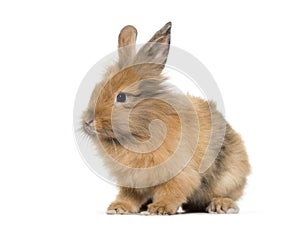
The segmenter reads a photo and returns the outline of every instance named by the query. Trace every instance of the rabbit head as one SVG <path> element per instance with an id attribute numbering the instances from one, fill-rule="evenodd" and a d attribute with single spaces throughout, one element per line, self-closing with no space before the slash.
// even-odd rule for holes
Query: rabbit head
<path id="1" fill-rule="evenodd" d="M 157 32 L 154 35 L 136 54 L 136 43 L 137 30 L 132 26 L 127 26 L 122 29 L 119 35 L 118 42 L 118 52 L 119 58 L 117 63 L 109 68 L 104 77 L 103 81 L 97 84 L 91 96 L 88 107 L 83 116 L 83 128 L 88 135 L 106 140 L 117 139 L 133 139 L 146 140 L 150 138 L 151 132 L 149 126 L 152 121 L 157 119 L 162 120 L 166 112 L 171 113 L 176 111 L 166 103 L 162 101 L 164 97 L 170 97 L 170 91 L 165 82 L 166 78 L 162 74 L 168 56 L 170 44 L 171 23 L 169 22 Z M 158 131 L 161 135 L 165 134 L 164 131 Z"/>

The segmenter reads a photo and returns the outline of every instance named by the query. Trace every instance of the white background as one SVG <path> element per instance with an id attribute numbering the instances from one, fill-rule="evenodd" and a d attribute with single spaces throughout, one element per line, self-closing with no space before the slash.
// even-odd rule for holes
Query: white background
<path id="1" fill-rule="evenodd" d="M 173 1 L 109 1 L 0 1 L 0 101 L 1 105 L 0 192 L 0 228 L 93 228 L 114 227 L 147 228 L 180 226 L 206 228 L 251 228 L 261 226 L 300 225 L 297 219 L 299 204 L 299 144 L 300 112 L 299 106 L 300 48 L 300 8 L 298 1 L 184 1 L 180 3 Z M 104 214 L 107 206 L 114 198 L 116 191 L 114 187 L 94 175 L 81 160 L 73 138 L 72 111 L 76 90 L 87 71 L 102 57 L 116 48 L 118 31 L 126 24 L 134 24 L 139 31 L 138 42 L 145 42 L 158 29 L 168 21 L 173 21 L 172 43 L 193 54 L 210 70 L 221 90 L 225 104 L 227 120 L 242 134 L 248 150 L 253 172 L 250 177 L 244 198 L 240 202 L 241 213 L 237 215 L 220 215 L 194 214 L 163 217 L 121 216 L 108 216 Z"/>

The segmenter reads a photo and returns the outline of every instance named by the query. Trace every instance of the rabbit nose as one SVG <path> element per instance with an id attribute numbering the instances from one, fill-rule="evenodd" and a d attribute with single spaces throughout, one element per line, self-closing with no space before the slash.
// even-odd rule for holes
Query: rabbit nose
<path id="1" fill-rule="evenodd" d="M 94 121 L 94 120 L 93 119 L 85 122 L 87 124 L 85 125 L 92 126 Z"/>

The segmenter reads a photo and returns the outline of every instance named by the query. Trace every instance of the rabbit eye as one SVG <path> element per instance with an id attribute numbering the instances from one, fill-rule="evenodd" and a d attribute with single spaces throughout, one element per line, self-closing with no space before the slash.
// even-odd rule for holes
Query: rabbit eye
<path id="1" fill-rule="evenodd" d="M 126 101 L 126 94 L 122 92 L 121 92 L 117 95 L 116 100 L 116 101 L 122 103 Z"/>

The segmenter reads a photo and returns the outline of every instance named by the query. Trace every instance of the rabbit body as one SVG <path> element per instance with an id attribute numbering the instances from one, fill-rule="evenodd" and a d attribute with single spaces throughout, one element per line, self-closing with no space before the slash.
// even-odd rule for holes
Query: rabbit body
<path id="1" fill-rule="evenodd" d="M 247 177 L 250 171 L 250 167 L 244 145 L 239 135 L 230 126 L 212 102 L 205 101 L 199 98 L 174 92 L 168 85 L 162 73 L 168 54 L 170 41 L 171 23 L 168 23 L 160 30 L 136 53 L 135 44 L 137 32 L 133 26 L 127 26 L 122 29 L 119 36 L 119 61 L 108 68 L 103 80 L 97 84 L 92 94 L 88 107 L 83 116 L 83 128 L 95 143 L 104 162 L 111 175 L 120 187 L 119 193 L 116 199 L 108 208 L 107 214 L 123 214 L 138 213 L 144 210 L 149 214 L 175 214 L 180 206 L 187 212 L 238 213 L 238 208 L 235 202 L 242 196 Z"/>

